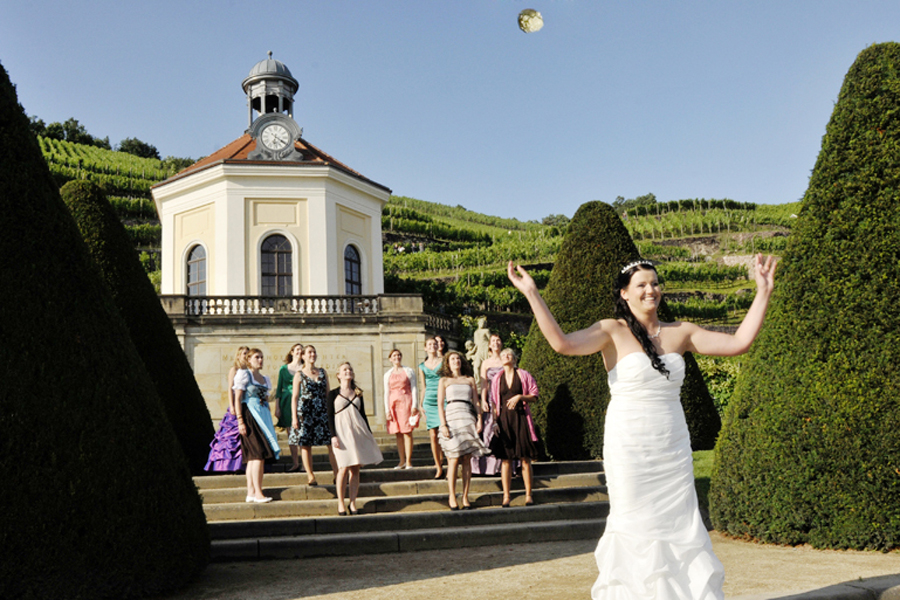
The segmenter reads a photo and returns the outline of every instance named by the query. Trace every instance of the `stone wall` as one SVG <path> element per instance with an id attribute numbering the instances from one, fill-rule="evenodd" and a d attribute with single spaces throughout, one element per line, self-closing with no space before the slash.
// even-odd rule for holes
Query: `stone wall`
<path id="1" fill-rule="evenodd" d="M 265 314 L 220 314 L 186 315 L 184 296 L 163 296 L 161 300 L 168 313 L 194 371 L 195 377 L 214 421 L 221 419 L 227 408 L 227 377 L 236 349 L 241 345 L 260 348 L 266 357 L 262 372 L 270 377 L 273 386 L 277 385 L 277 374 L 291 346 L 298 343 L 315 345 L 318 355 L 317 365 L 326 370 L 331 388 L 338 386 L 335 376 L 338 366 L 348 360 L 354 368 L 357 384 L 364 390 L 367 414 L 373 429 L 384 427 L 383 374 L 391 366 L 387 356 L 393 348 L 399 348 L 403 354 L 403 365 L 415 368 L 424 358 L 424 339 L 438 332 L 447 335 L 453 326 L 452 321 L 423 312 L 421 296 L 381 295 L 373 298 L 376 310 L 363 314 L 299 314 L 285 310 L 272 309 Z"/>

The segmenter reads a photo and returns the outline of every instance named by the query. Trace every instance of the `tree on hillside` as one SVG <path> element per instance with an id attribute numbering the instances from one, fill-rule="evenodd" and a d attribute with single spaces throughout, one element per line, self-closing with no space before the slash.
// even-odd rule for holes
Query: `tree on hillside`
<path id="1" fill-rule="evenodd" d="M 0 598 L 132 598 L 158 595 L 182 586 L 204 568 L 209 559 L 209 539 L 202 505 L 183 456 L 150 377 L 66 207 L 61 200 L 5 69 L 0 68 L 0 210 L 10 226 L 0 240 L 0 375 L 6 383 L 6 393 L 0 394 L 0 429 L 3 433 L 0 472 L 7 493 L 0 494 Z"/>
<path id="2" fill-rule="evenodd" d="M 552 214 L 543 218 L 541 222 L 544 225 L 551 226 L 555 226 L 563 228 L 570 222 L 569 218 L 563 214 Z"/>
<path id="3" fill-rule="evenodd" d="M 89 180 L 72 180 L 59 189 L 61 196 L 72 214 L 93 259 L 112 294 L 113 299 L 129 330 L 132 339 L 154 384 L 170 421 L 193 474 L 202 474 L 214 433 L 210 414 L 183 349 L 133 246 L 132 240 L 99 186 Z"/>
<path id="4" fill-rule="evenodd" d="M 35 116 L 31 116 L 29 122 L 29 127 L 33 135 L 38 135 L 52 139 L 62 140 L 80 144 L 96 146 L 107 149 L 111 149 L 108 137 L 102 139 L 93 136 L 88 133 L 85 127 L 77 119 L 71 118 L 67 119 L 64 123 L 53 122 L 46 126 L 43 120 Z"/>
<path id="5" fill-rule="evenodd" d="M 900 43 L 873 44 L 860 54 L 844 79 L 796 224 L 781 263 L 767 322 L 744 364 L 725 416 L 725 421 L 717 449 L 711 491 L 711 515 L 717 528 L 736 535 L 777 543 L 809 543 L 817 547 L 890 549 L 900 547 L 900 439 L 900 371 L 897 367 L 900 313 L 900 211 Z"/>
<path id="6" fill-rule="evenodd" d="M 183 158 L 171 156 L 166 156 L 162 161 L 162 168 L 172 173 L 176 173 L 194 164 L 194 159 L 188 158 Z"/>
<path id="7" fill-rule="evenodd" d="M 549 280 L 541 295 L 565 332 L 586 328 L 601 319 L 614 317 L 612 286 L 620 268 L 640 255 L 613 207 L 596 200 L 582 205 L 571 220 Z M 537 326 L 533 322 L 522 356 L 522 366 L 536 377 L 540 393 L 539 399 L 531 405 L 535 420 L 541 430 L 547 452 L 555 459 L 571 459 L 601 456 L 605 410 L 610 398 L 606 372 L 601 353 L 579 357 L 558 355 L 549 345 Z M 685 354 L 686 376 L 682 389 L 682 401 L 694 449 L 709 449 L 713 447 L 720 424 L 719 418 L 695 360 L 690 354 Z M 664 300 L 659 309 L 660 318 L 665 321 L 673 321 Z"/>
<path id="8" fill-rule="evenodd" d="M 160 155 L 156 147 L 138 139 L 129 137 L 122 140 L 119 144 L 117 148 L 118 151 L 132 154 L 139 157 L 160 159 Z"/>
<path id="9" fill-rule="evenodd" d="M 653 193 L 649 193 L 632 199 L 626 199 L 621 196 L 617 197 L 612 204 L 618 214 L 623 214 L 627 209 L 634 208 L 641 206 L 647 206 L 657 204 L 657 199 Z"/>

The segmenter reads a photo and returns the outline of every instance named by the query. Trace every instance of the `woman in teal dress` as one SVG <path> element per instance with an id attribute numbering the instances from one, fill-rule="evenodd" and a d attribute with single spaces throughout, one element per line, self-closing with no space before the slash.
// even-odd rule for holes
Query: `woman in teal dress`
<path id="1" fill-rule="evenodd" d="M 439 372 L 442 360 L 438 354 L 438 346 L 434 337 L 428 337 L 425 342 L 426 360 L 419 364 L 419 390 L 423 390 L 420 405 L 426 416 L 426 427 L 429 433 L 432 453 L 434 459 L 436 471 L 435 479 L 443 478 L 443 454 L 438 439 L 438 429 L 440 425 L 437 398 L 440 376 Z"/>
<path id="2" fill-rule="evenodd" d="M 294 344 L 284 360 L 285 364 L 279 369 L 278 378 L 275 394 L 275 415 L 277 420 L 276 427 L 290 429 L 292 422 L 292 406 L 291 408 L 293 382 L 295 374 L 300 370 L 303 364 L 303 344 Z M 299 452 L 299 445 L 289 444 L 292 460 L 292 466 L 286 470 L 293 473 L 300 469 Z"/>

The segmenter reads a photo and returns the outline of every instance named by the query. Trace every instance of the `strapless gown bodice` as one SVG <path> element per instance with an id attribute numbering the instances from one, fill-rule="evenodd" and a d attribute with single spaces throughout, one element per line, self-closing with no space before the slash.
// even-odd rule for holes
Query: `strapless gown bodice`
<path id="1" fill-rule="evenodd" d="M 636 352 L 623 356 L 608 374 L 608 379 L 611 396 L 628 396 L 630 400 L 643 401 L 680 401 L 680 390 L 685 374 L 685 365 L 683 357 L 676 353 L 668 353 L 661 357 L 669 373 L 668 380 L 653 368 L 647 355 L 642 352 Z"/>

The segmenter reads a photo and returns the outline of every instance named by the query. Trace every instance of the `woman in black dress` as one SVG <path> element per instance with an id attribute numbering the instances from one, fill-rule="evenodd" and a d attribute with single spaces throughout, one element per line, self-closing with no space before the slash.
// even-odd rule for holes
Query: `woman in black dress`
<path id="1" fill-rule="evenodd" d="M 538 390 L 534 378 L 526 371 L 517 368 L 517 361 L 515 353 L 511 348 L 505 348 L 500 353 L 500 359 L 503 369 L 492 381 L 490 391 L 491 407 L 495 422 L 495 434 L 491 441 L 491 453 L 501 459 L 501 480 L 503 492 L 502 507 L 508 507 L 510 503 L 511 471 L 511 460 L 521 460 L 525 492 L 525 506 L 533 505 L 532 490 L 532 461 L 538 459 L 537 438 L 532 417 L 528 405 L 538 397 Z"/>

